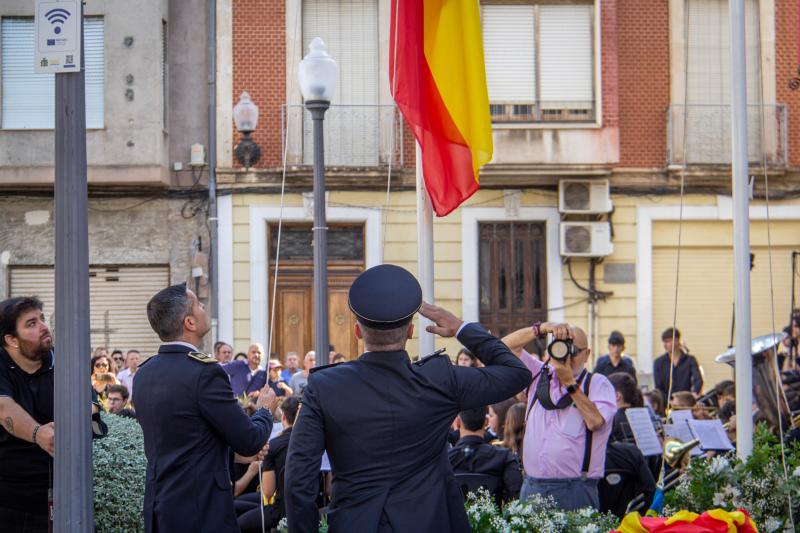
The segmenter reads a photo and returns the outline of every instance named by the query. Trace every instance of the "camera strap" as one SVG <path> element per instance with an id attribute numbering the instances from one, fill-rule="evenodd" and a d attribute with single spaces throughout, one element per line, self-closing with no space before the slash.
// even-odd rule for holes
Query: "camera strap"
<path id="1" fill-rule="evenodd" d="M 568 393 L 563 396 L 558 402 L 553 403 L 550 394 L 550 389 L 551 377 L 549 371 L 549 366 L 545 365 L 540 371 L 538 375 L 539 380 L 536 385 L 536 389 L 534 397 L 529 406 L 525 418 L 526 422 L 537 401 L 547 410 L 558 410 L 566 408 L 572 404 L 572 399 Z M 581 470 L 581 477 L 585 479 L 588 475 L 591 459 L 593 432 L 586 427 L 586 434 L 584 454 Z M 584 369 L 576 381 L 580 387 L 582 385 L 583 392 L 588 398 L 592 373 Z"/>

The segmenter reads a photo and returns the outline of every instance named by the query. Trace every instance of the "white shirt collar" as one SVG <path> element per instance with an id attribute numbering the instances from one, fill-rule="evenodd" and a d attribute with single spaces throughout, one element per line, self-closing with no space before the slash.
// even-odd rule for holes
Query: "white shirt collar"
<path id="1" fill-rule="evenodd" d="M 172 341 L 163 343 L 165 345 L 179 345 L 191 348 L 193 352 L 199 352 L 199 349 L 193 345 L 189 343 L 181 341 Z"/>

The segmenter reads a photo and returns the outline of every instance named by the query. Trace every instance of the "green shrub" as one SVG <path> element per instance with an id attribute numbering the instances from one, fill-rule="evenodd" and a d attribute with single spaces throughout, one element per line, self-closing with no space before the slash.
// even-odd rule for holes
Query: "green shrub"
<path id="1" fill-rule="evenodd" d="M 142 429 L 136 420 L 103 413 L 102 418 L 108 427 L 108 436 L 102 439 L 94 440 L 93 445 L 94 514 L 97 533 L 136 533 L 145 531 L 142 512 L 145 486 L 146 462 Z"/>

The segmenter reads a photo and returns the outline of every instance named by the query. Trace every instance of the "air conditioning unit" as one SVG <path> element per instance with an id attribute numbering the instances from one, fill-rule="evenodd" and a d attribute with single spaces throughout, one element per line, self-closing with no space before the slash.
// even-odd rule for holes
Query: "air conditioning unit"
<path id="1" fill-rule="evenodd" d="M 611 255 L 613 251 L 613 244 L 611 240 L 610 224 L 606 222 L 560 222 L 560 252 L 563 257 L 601 257 Z"/>
<path id="2" fill-rule="evenodd" d="M 609 192 L 609 182 L 605 179 L 561 179 L 559 183 L 559 212 L 566 214 L 596 214 L 607 213 L 613 210 Z"/>

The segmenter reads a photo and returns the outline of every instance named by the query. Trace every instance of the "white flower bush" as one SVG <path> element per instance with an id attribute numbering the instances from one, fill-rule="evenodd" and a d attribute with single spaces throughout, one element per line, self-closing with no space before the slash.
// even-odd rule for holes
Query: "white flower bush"
<path id="1" fill-rule="evenodd" d="M 501 511 L 487 491 L 480 489 L 477 494 L 469 493 L 466 504 L 467 514 L 473 533 L 526 533 L 530 532 L 551 533 L 604 533 L 615 529 L 619 520 L 611 514 L 604 514 L 589 508 L 572 511 L 563 511 L 558 509 L 553 499 L 535 495 L 524 502 L 517 500 L 509 502 Z"/>

